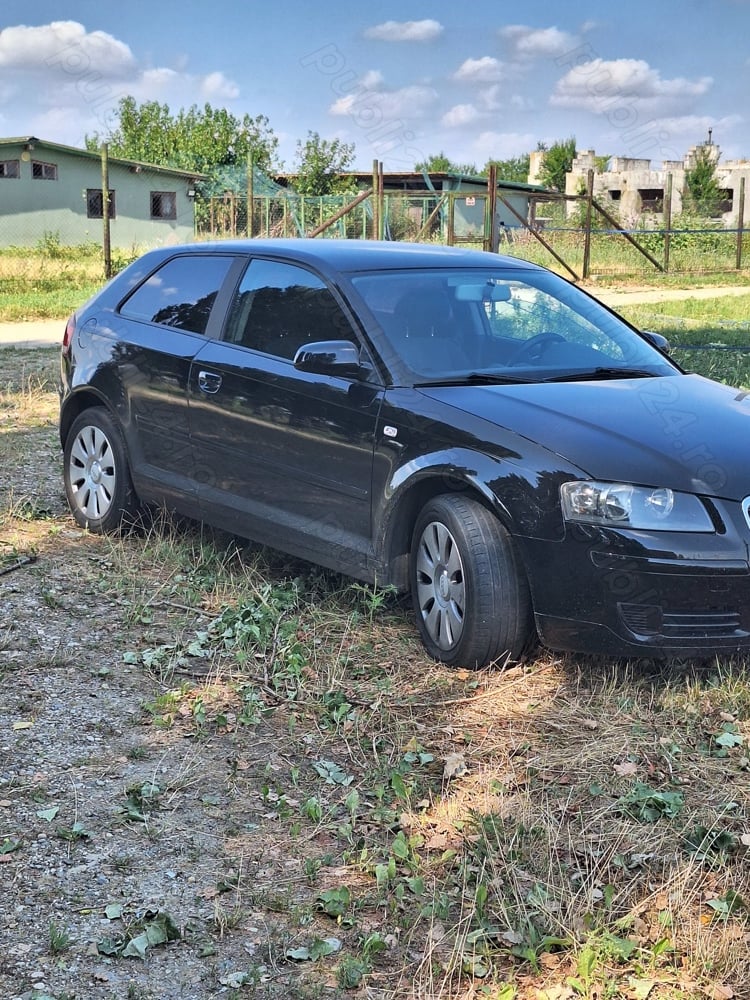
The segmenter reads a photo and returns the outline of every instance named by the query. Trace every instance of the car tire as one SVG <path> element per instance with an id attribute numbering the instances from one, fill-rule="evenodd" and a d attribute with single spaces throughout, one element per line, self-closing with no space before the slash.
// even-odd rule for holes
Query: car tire
<path id="1" fill-rule="evenodd" d="M 66 495 L 74 518 L 80 526 L 99 534 L 117 532 L 133 524 L 139 509 L 139 504 L 133 485 L 122 432 L 105 407 L 97 406 L 85 410 L 76 417 L 71 426 L 64 445 L 64 480 Z"/>
<path id="2" fill-rule="evenodd" d="M 449 494 L 435 497 L 424 506 L 415 523 L 410 568 L 412 598 L 418 629 L 426 650 L 435 659 L 452 665 L 476 669 L 497 661 L 517 661 L 529 647 L 534 634 L 528 585 L 511 537 L 497 518 L 479 502 L 467 497 Z"/>

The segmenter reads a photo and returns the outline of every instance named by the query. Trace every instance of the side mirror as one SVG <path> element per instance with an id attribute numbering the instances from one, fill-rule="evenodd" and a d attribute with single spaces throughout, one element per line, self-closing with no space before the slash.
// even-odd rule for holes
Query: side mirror
<path id="1" fill-rule="evenodd" d="M 298 370 L 324 374 L 335 374 L 352 377 L 361 374 L 360 352 L 359 347 L 352 342 L 343 340 L 333 340 L 308 343 L 299 348 L 294 357 L 294 365 Z"/>
<path id="2" fill-rule="evenodd" d="M 656 348 L 667 354 L 671 351 L 671 346 L 669 340 L 661 334 L 651 331 L 642 331 L 642 333 Z"/>

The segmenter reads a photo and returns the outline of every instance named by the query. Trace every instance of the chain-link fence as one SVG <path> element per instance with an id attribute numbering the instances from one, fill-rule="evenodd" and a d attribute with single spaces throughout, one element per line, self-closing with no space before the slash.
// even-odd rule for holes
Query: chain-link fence
<path id="1" fill-rule="evenodd" d="M 367 193 L 323 197 L 301 196 L 287 191 L 255 196 L 248 216 L 248 196 L 231 191 L 204 197 L 190 184 L 174 193 L 165 189 L 165 178 L 154 175 L 145 194 L 147 220 L 136 225 L 130 221 L 123 182 L 116 191 L 115 213 L 110 223 L 114 269 L 153 246 L 196 239 L 307 237 L 373 239 L 467 245 L 490 249 L 545 265 L 575 280 L 596 277 L 647 278 L 661 273 L 708 274 L 739 271 L 750 266 L 750 230 L 678 216 L 666 230 L 659 214 L 645 215 L 634 225 L 622 227 L 596 210 L 587 213 L 585 196 L 580 197 L 572 213 L 563 200 L 545 201 L 530 194 L 524 213 L 498 198 L 494 223 L 489 194 L 460 192 L 386 193 L 379 198 Z M 88 257 L 104 251 L 104 232 L 101 208 L 93 188 L 85 201 L 82 224 L 50 211 L 0 212 L 0 253 L 40 253 L 53 257 L 58 249 L 75 247 Z"/>

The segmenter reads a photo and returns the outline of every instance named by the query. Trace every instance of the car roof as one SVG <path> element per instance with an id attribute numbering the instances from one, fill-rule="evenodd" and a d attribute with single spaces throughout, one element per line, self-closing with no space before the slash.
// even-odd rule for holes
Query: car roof
<path id="1" fill-rule="evenodd" d="M 529 262 L 488 252 L 458 247 L 400 242 L 336 239 L 293 238 L 289 239 L 273 239 L 219 240 L 170 247 L 171 252 L 185 252 L 250 253 L 282 257 L 303 263 L 323 265 L 342 272 L 419 268 L 504 266 L 516 269 L 541 269 Z"/>

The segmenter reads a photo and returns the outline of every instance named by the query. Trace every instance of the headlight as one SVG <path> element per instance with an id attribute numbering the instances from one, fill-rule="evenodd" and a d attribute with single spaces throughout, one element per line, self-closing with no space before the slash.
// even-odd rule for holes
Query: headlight
<path id="1" fill-rule="evenodd" d="M 705 507 L 696 496 L 662 487 L 657 488 L 641 487 L 628 484 L 587 481 L 567 482 L 560 487 L 563 513 L 566 521 L 649 530 L 692 532 L 711 532 L 715 530 Z"/>

